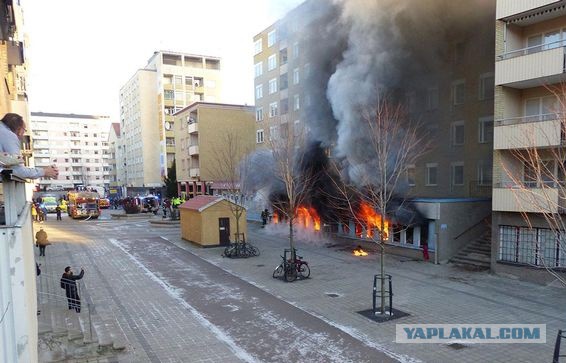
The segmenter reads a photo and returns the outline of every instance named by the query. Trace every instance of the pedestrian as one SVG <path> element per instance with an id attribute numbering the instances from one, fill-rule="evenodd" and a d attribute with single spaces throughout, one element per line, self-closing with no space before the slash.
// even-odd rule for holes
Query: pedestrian
<path id="1" fill-rule="evenodd" d="M 75 309 L 76 313 L 80 313 L 81 308 L 80 295 L 79 297 L 76 281 L 82 279 L 84 275 L 84 268 L 81 268 L 81 271 L 79 275 L 74 275 L 70 266 L 66 266 L 60 281 L 60 287 L 66 290 L 66 295 L 68 303 L 68 310 Z"/>
<path id="2" fill-rule="evenodd" d="M 42 201 L 39 206 L 40 210 L 41 210 L 42 220 L 45 221 L 46 221 L 47 215 L 48 212 L 44 202 Z"/>
<path id="3" fill-rule="evenodd" d="M 269 216 L 269 212 L 267 208 L 261 213 L 262 224 L 262 228 L 265 228 L 265 226 L 267 223 Z"/>
<path id="4" fill-rule="evenodd" d="M 163 217 L 162 217 L 163 219 L 167 218 L 167 199 L 164 199 L 162 202 L 162 207 Z"/>
<path id="5" fill-rule="evenodd" d="M 60 205 L 57 205 L 56 210 L 56 219 L 58 220 L 62 220 L 61 213 L 61 209 Z"/>
<path id="6" fill-rule="evenodd" d="M 31 212 L 32 220 L 37 222 L 38 221 L 38 217 L 37 210 L 35 206 L 35 204 L 31 204 Z"/>
<path id="7" fill-rule="evenodd" d="M 17 156 L 20 163 L 16 165 L 12 165 L 9 167 L 13 170 L 13 174 L 21 178 L 37 179 L 42 177 L 51 178 L 57 178 L 58 174 L 58 170 L 56 166 L 50 166 L 42 168 L 33 168 L 24 166 L 24 161 L 21 156 L 21 143 L 20 141 L 24 136 L 26 129 L 25 123 L 23 119 L 20 115 L 13 113 L 7 113 L 0 121 L 0 153 L 7 155 Z"/>
<path id="8" fill-rule="evenodd" d="M 36 246 L 38 246 L 40 251 L 40 255 L 38 256 L 45 256 L 45 252 L 47 244 L 48 245 L 50 245 L 47 234 L 43 229 L 44 228 L 40 228 L 40 229 L 36 234 L 35 236 L 36 240 Z"/>
<path id="9" fill-rule="evenodd" d="M 422 241 L 423 259 L 425 262 L 429 260 L 428 242 L 429 241 L 425 240 L 423 241 Z"/>

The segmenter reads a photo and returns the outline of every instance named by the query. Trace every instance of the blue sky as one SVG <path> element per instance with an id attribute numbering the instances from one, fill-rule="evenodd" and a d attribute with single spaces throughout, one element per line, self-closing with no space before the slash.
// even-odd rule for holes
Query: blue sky
<path id="1" fill-rule="evenodd" d="M 20 0 L 24 13 L 25 28 L 29 38 L 27 54 L 30 66 L 28 79 L 30 111 L 35 112 L 50 112 L 109 115 L 118 123 L 119 107 L 119 88 L 139 69 L 145 65 L 155 50 L 168 50 L 223 57 L 224 102 L 253 104 L 253 37 L 303 0 L 161 0 L 157 1 L 141 0 Z"/>

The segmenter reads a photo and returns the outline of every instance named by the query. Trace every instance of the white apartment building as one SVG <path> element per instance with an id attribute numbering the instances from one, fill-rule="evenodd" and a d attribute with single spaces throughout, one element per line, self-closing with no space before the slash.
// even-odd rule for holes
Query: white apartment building
<path id="1" fill-rule="evenodd" d="M 137 71 L 134 75 L 120 90 L 120 118 L 122 154 L 122 162 L 118 164 L 118 175 L 122 174 L 119 168 L 124 168 L 122 186 L 129 188 L 154 188 L 163 186 L 163 178 L 167 176 L 167 168 L 171 167 L 175 157 L 175 146 L 173 114 L 196 101 L 218 102 L 221 93 L 220 58 L 167 51 L 156 51 L 145 67 Z"/>
<path id="2" fill-rule="evenodd" d="M 564 240 L 563 220 L 564 212 L 564 159 L 559 157 L 563 152 L 565 143 L 564 120 L 564 92 L 559 87 L 566 81 L 564 48 L 566 44 L 566 1 L 538 0 L 497 0 L 496 37 L 494 157 L 493 219 L 492 228 L 492 270 L 529 276 L 536 274 L 536 268 L 544 272 L 538 276 L 552 276 L 546 273 L 546 268 L 558 269 L 566 267 L 566 244 Z"/>
<path id="3" fill-rule="evenodd" d="M 117 186 L 122 185 L 117 182 L 121 176 L 118 175 L 118 170 L 117 165 L 118 160 L 122 160 L 121 152 L 120 137 L 120 123 L 112 123 L 108 135 L 108 142 L 109 164 L 108 168 L 109 174 L 109 187 L 114 188 L 119 187 Z M 123 171 L 123 167 L 119 169 Z"/>
<path id="4" fill-rule="evenodd" d="M 30 130 L 32 141 L 32 150 L 36 166 L 45 167 L 54 164 L 59 168 L 59 179 L 39 179 L 40 188 L 50 189 L 73 188 L 80 185 L 87 186 L 99 186 L 108 187 L 110 180 L 110 170 L 108 144 L 108 134 L 111 122 L 108 116 L 31 112 Z"/>

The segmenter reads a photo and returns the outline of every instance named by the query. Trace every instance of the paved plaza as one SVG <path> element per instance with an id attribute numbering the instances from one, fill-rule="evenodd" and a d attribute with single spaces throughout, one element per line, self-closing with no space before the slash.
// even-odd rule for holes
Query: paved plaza
<path id="1" fill-rule="evenodd" d="M 253 223 L 248 225 L 248 241 L 261 249 L 261 256 L 245 259 L 222 258 L 222 248 L 201 248 L 182 240 L 178 226 L 162 226 L 151 224 L 145 219 L 74 221 L 65 218 L 61 223 L 50 219 L 45 225 L 52 243 L 43 262 L 46 273 L 56 275 L 68 264 L 78 271 L 81 266 L 86 267 L 84 300 L 91 302 L 103 320 L 113 319 L 126 340 L 126 350 L 109 361 L 128 362 L 374 362 L 551 362 L 556 330 L 566 327 L 564 303 L 566 289 L 532 284 L 481 272 L 467 272 L 449 265 L 435 265 L 398 256 L 388 256 L 386 260 L 387 271 L 394 277 L 394 307 L 411 315 L 390 322 L 376 323 L 357 313 L 370 308 L 373 276 L 378 271 L 377 256 L 355 257 L 347 246 L 322 239 L 298 243 L 299 254 L 310 262 L 311 278 L 289 284 L 272 278 L 272 273 L 288 243 L 286 235 Z M 395 344 L 395 327 L 396 323 L 476 323 L 493 324 L 527 323 L 547 325 L 547 344 L 473 344 L 463 345 Z"/>

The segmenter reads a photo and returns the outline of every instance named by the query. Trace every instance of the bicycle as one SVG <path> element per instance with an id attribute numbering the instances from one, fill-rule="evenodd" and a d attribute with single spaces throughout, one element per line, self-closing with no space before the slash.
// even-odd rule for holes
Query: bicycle
<path id="1" fill-rule="evenodd" d="M 278 265 L 275 269 L 273 273 L 273 278 L 278 278 L 282 276 L 286 282 L 292 282 L 296 280 L 299 275 L 302 278 L 309 278 L 310 274 L 310 269 L 307 261 L 304 261 L 302 256 L 298 256 L 295 249 L 294 257 L 295 255 L 294 261 L 291 254 L 291 258 L 287 258 L 287 254 L 291 252 L 287 248 L 284 252 L 284 256 L 280 256 L 282 259 L 282 263 Z"/>
<path id="2" fill-rule="evenodd" d="M 256 256 L 260 256 L 260 252 L 258 248 L 248 243 L 244 242 L 238 242 L 234 243 L 230 243 L 230 245 L 226 247 L 224 251 L 222 256 L 232 258 L 237 258 L 239 257 L 244 258 Z"/>

